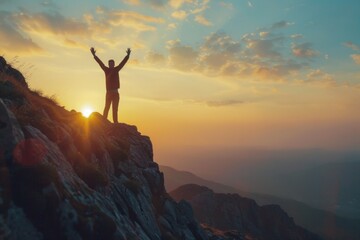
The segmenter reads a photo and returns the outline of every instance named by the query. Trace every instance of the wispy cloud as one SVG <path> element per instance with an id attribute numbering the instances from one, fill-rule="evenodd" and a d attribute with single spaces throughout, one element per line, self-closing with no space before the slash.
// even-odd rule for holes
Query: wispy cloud
<path id="1" fill-rule="evenodd" d="M 174 11 L 171 15 L 173 18 L 181 20 L 185 19 L 188 15 L 184 10 L 177 10 L 179 11 Z"/>
<path id="2" fill-rule="evenodd" d="M 354 43 L 349 41 L 350 42 L 347 42 L 343 43 L 343 45 L 355 51 L 359 51 L 360 49 L 359 45 L 355 44 Z"/>
<path id="3" fill-rule="evenodd" d="M 147 15 L 145 15 L 135 12 L 130 11 L 114 10 L 109 10 L 111 11 L 106 10 L 103 15 L 104 18 L 106 22 L 113 26 L 121 26 L 125 27 L 132 28 L 139 31 L 155 31 L 156 27 L 150 24 L 156 23 L 154 24 L 165 23 L 164 19 Z"/>
<path id="4" fill-rule="evenodd" d="M 202 25 L 207 26 L 211 26 L 212 24 L 211 22 L 202 15 L 199 15 L 195 16 L 195 21 L 201 24 Z"/>
<path id="5" fill-rule="evenodd" d="M 22 11 L 23 12 L 13 14 L 13 18 L 15 22 L 19 25 L 20 29 L 26 32 L 46 34 L 60 35 L 69 36 L 76 35 L 80 35 L 85 36 L 89 34 L 88 27 L 84 21 L 67 18 L 57 12 L 48 13 L 44 12 L 32 14 L 31 13 Z"/>
<path id="6" fill-rule="evenodd" d="M 140 5 L 140 0 L 121 0 L 125 3 L 131 5 Z"/>
<path id="7" fill-rule="evenodd" d="M 229 100 L 218 100 L 206 101 L 206 104 L 211 107 L 216 107 L 231 106 L 240 104 L 244 104 L 245 102 L 241 100 L 231 99 L 227 99 Z"/>
<path id="8" fill-rule="evenodd" d="M 272 25 L 271 29 L 276 29 L 285 28 L 294 24 L 293 22 L 283 21 L 279 21 L 281 22 L 277 22 Z"/>
<path id="9" fill-rule="evenodd" d="M 189 2 L 189 0 L 170 0 L 169 3 L 170 6 L 176 9 L 180 8 L 185 2 Z"/>
<path id="10" fill-rule="evenodd" d="M 81 18 L 74 18 L 66 17 L 54 9 L 34 13 L 24 10 L 12 12 L 1 12 L 0 35 L 1 45 L 9 52 L 39 52 L 44 50 L 30 37 L 37 39 L 45 39 L 49 43 L 59 44 L 68 48 L 77 48 L 84 49 L 88 48 L 85 39 L 90 39 L 109 45 L 116 45 L 119 41 L 113 41 L 110 35 L 115 31 L 120 30 L 124 32 L 128 29 L 132 30 L 133 35 L 140 32 L 157 30 L 156 26 L 165 22 L 162 18 L 141 14 L 137 12 L 117 10 L 109 10 L 99 6 L 94 13 L 85 13 Z M 134 45 L 139 45 L 135 40 Z"/>
<path id="11" fill-rule="evenodd" d="M 343 45 L 351 49 L 356 52 L 359 52 L 360 50 L 360 46 L 350 41 L 346 42 L 344 42 Z M 350 56 L 351 58 L 355 63 L 360 65 L 360 54 L 356 53 L 355 54 L 351 54 Z"/>
<path id="12" fill-rule="evenodd" d="M 360 54 L 352 54 L 351 57 L 354 61 L 355 63 L 360 65 Z"/>
<path id="13" fill-rule="evenodd" d="M 306 76 L 307 78 L 305 82 L 310 83 L 320 84 L 324 86 L 331 87 L 336 86 L 336 82 L 333 76 L 319 69 L 317 69 L 310 71 Z"/>
<path id="14" fill-rule="evenodd" d="M 297 44 L 293 43 L 292 46 L 292 52 L 294 56 L 301 58 L 311 58 L 317 56 L 318 56 L 319 52 L 313 49 L 312 48 L 311 43 L 307 43 Z"/>
<path id="15" fill-rule="evenodd" d="M 0 11 L 0 49 L 6 49 L 7 51 L 19 54 L 19 53 L 24 54 L 28 53 L 41 52 L 44 50 L 29 37 L 24 37 L 19 31 L 16 27 L 11 19 L 11 14 L 8 12 Z"/>
<path id="16" fill-rule="evenodd" d="M 234 8 L 233 4 L 231 3 L 225 2 L 221 2 L 219 3 L 220 5 L 221 6 L 230 10 L 233 10 Z"/>
<path id="17" fill-rule="evenodd" d="M 202 25 L 206 26 L 210 26 L 213 24 L 212 23 L 209 19 L 204 16 L 205 11 L 209 8 L 209 0 L 203 0 L 199 1 L 191 0 L 170 0 L 169 3 L 174 9 L 177 9 L 175 11 L 171 13 L 171 15 L 174 19 L 181 20 L 190 20 L 189 16 L 194 16 L 194 21 Z M 185 3 L 189 5 L 187 9 L 183 9 L 179 8 Z"/>

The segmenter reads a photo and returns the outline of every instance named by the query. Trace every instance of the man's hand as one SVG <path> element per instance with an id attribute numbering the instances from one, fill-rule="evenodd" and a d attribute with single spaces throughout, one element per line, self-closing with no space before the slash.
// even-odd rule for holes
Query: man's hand
<path id="1" fill-rule="evenodd" d="M 128 56 L 130 55 L 131 51 L 131 49 L 129 48 L 127 48 L 126 52 Z"/>
<path id="2" fill-rule="evenodd" d="M 92 46 L 90 50 L 93 56 L 95 56 L 96 52 L 96 51 Z"/>

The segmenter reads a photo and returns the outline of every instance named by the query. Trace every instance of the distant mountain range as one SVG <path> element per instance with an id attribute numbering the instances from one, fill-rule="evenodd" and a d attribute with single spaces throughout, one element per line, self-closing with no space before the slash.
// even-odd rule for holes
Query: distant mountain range
<path id="1" fill-rule="evenodd" d="M 201 178 L 192 173 L 185 171 L 180 171 L 170 167 L 164 166 L 160 166 L 160 170 L 164 173 L 165 181 L 165 186 L 168 192 L 170 192 L 183 185 L 192 183 L 195 184 L 208 187 L 217 193 L 237 193 L 244 197 L 253 198 L 259 205 L 272 204 L 279 204 L 290 216 L 294 218 L 295 223 L 320 235 L 327 239 L 360 239 L 360 220 L 346 218 L 338 216 L 333 213 L 312 207 L 302 202 L 270 195 L 245 192 L 230 186 Z"/>
<path id="2" fill-rule="evenodd" d="M 186 200 L 191 204 L 195 216 L 199 222 L 223 231 L 233 231 L 234 239 L 279 240 L 298 240 L 302 239 L 311 240 L 320 240 L 321 238 L 305 229 L 296 225 L 293 219 L 289 217 L 287 213 L 276 204 L 260 206 L 252 199 L 246 198 L 234 193 L 215 193 L 210 189 L 204 186 L 200 186 L 195 184 L 186 184 L 168 193 L 177 201 Z"/>

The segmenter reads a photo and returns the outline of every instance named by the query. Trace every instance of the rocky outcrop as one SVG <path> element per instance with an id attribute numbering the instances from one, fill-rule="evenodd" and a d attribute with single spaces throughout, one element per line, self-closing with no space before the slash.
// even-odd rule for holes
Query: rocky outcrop
<path id="1" fill-rule="evenodd" d="M 218 229 L 223 231 L 224 236 L 229 235 L 238 236 L 234 238 L 229 237 L 229 239 L 242 239 L 275 240 L 288 240 L 319 239 L 319 237 L 300 227 L 296 226 L 293 220 L 277 205 L 272 205 L 258 206 L 254 200 L 242 197 L 237 194 L 231 194 L 215 193 L 209 188 L 193 184 L 186 184 L 169 193 L 173 198 L 179 201 L 187 200 L 193 208 L 196 218 L 203 224 L 208 225 L 207 231 L 214 232 Z"/>
<path id="2" fill-rule="evenodd" d="M 25 79 L 25 78 L 21 72 L 14 68 L 9 64 L 7 62 L 4 57 L 0 56 L 0 74 L 3 74 L 9 77 L 11 77 L 15 79 L 18 83 L 25 87 L 28 87 L 27 83 Z"/>
<path id="3" fill-rule="evenodd" d="M 126 240 L 135 239 L 147 240 L 164 239 L 208 239 L 207 235 L 194 218 L 190 204 L 183 202 L 177 203 L 165 192 L 163 175 L 153 160 L 152 144 L 149 138 L 140 134 L 136 127 L 124 124 L 112 124 L 95 112 L 88 120 L 78 113 L 66 111 L 51 100 L 29 90 L 26 84 L 18 84 L 11 81 L 20 81 L 12 76 L 2 74 L 0 78 L 0 91 L 6 86 L 7 91 L 0 92 L 0 239 L 28 240 L 37 239 L 120 239 Z M 2 67 L 2 72 L 6 73 L 6 69 Z"/>
<path id="4" fill-rule="evenodd" d="M 258 207 L 254 201 L 234 195 L 218 195 L 205 188 L 195 188 L 185 191 L 187 201 L 174 201 L 164 189 L 164 178 L 153 158 L 152 144 L 149 137 L 141 135 L 135 126 L 123 124 L 112 124 L 97 113 L 93 113 L 89 119 L 74 111 L 69 112 L 52 100 L 28 89 L 25 79 L 21 73 L 7 64 L 4 58 L 0 57 L 0 239 L 19 240 L 30 240 L 47 239 L 56 240 L 65 239 L 78 240 L 82 239 L 91 240 L 208 240 L 257 239 L 314 239 L 311 234 L 295 226 L 291 219 L 277 206 Z M 206 225 L 201 226 L 194 217 L 194 213 Z"/>

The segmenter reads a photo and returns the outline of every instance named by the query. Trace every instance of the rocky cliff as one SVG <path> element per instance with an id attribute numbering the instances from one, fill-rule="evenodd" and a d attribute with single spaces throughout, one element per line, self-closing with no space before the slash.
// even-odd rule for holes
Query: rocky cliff
<path id="1" fill-rule="evenodd" d="M 178 201 L 185 200 L 189 202 L 193 208 L 195 216 L 202 224 L 209 228 L 209 231 L 214 232 L 213 228 L 222 230 L 224 234 L 242 237 L 243 239 L 272 240 L 286 240 L 319 239 L 319 237 L 296 225 L 292 219 L 277 205 L 272 205 L 258 206 L 254 200 L 242 197 L 237 194 L 231 194 L 215 193 L 210 189 L 206 187 L 193 184 L 189 184 L 179 187 L 169 194 Z"/>
<path id="2" fill-rule="evenodd" d="M 0 239 L 23 240 L 49 239 L 54 240 L 66 239 L 107 240 L 115 239 L 124 240 L 189 240 L 272 239 L 263 235 L 276 236 L 299 236 L 291 239 L 315 239 L 305 231 L 300 231 L 286 214 L 274 206 L 259 208 L 251 199 L 239 205 L 235 196 L 218 199 L 217 195 L 207 190 L 199 194 L 201 201 L 210 215 L 200 215 L 198 206 L 194 205 L 200 220 L 208 225 L 200 225 L 195 219 L 191 205 L 185 201 L 175 202 L 164 189 L 164 178 L 153 158 L 152 145 L 150 139 L 139 132 L 136 127 L 123 124 L 112 124 L 95 112 L 89 119 L 74 111 L 67 111 L 51 98 L 45 97 L 38 91 L 30 90 L 23 75 L 8 64 L 4 58 L 0 57 Z M 218 208 L 219 201 L 230 202 L 223 208 Z M 221 220 L 222 215 L 230 217 L 226 220 Z M 189 201 L 194 204 L 194 198 L 188 197 Z M 216 213 L 220 217 L 216 221 Z M 263 238 L 248 238 L 254 236 Z"/>
<path id="3" fill-rule="evenodd" d="M 140 134 L 136 127 L 123 124 L 112 124 L 95 112 L 88 120 L 75 111 L 70 112 L 61 107 L 53 100 L 43 96 L 38 92 L 29 90 L 22 74 L 8 65 L 2 57 L 0 65 L 0 239 L 28 240 L 37 239 L 139 239 L 143 240 L 164 239 L 208 239 L 206 234 L 193 217 L 191 206 L 185 202 L 176 203 L 165 191 L 163 176 L 153 158 L 152 145 L 149 138 Z"/>

